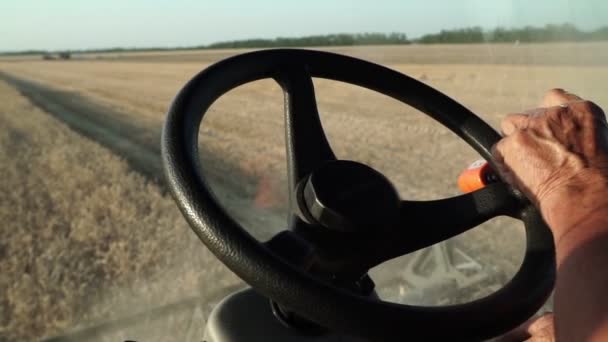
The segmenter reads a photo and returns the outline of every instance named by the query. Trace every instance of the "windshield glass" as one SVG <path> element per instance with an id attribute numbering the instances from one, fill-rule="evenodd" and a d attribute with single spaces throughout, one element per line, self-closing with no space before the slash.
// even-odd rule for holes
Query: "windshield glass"
<path id="1" fill-rule="evenodd" d="M 159 143 L 162 124 L 172 99 L 187 81 L 209 65 L 234 55 L 262 48 L 299 47 L 335 52 L 387 66 L 431 86 L 453 98 L 497 129 L 503 116 L 537 107 L 545 91 L 560 87 L 608 108 L 608 47 L 608 3 L 602 0 L 578 1 L 341 1 L 327 2 L 225 1 L 221 2 L 63 1 L 7 0 L 0 7 L 0 185 L 0 340 L 33 340 L 66 334 L 77 340 L 201 340 L 209 312 L 224 296 L 246 285 L 207 250 L 187 224 L 172 199 L 163 178 Z M 313 79 L 322 125 L 338 158 L 365 163 L 387 176 L 403 200 L 432 200 L 460 195 L 457 178 L 479 155 L 453 133 L 423 113 L 386 96 L 355 86 L 323 79 Z M 199 137 L 200 169 L 223 208 L 254 237 L 263 242 L 289 227 L 288 188 L 282 89 L 269 78 L 240 86 L 216 101 L 205 115 Z M 511 279 L 521 264 L 526 245 L 522 221 L 499 216 L 448 241 L 393 259 L 369 271 L 381 299 L 389 302 L 436 306 L 467 302 L 495 292 Z"/>

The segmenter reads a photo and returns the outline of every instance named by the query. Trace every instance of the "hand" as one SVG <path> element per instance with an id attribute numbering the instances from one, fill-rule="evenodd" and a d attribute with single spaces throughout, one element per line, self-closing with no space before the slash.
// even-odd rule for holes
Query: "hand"
<path id="1" fill-rule="evenodd" d="M 498 342 L 520 342 L 524 341 L 529 342 L 555 342 L 554 317 L 552 313 L 548 313 L 539 317 L 535 317 L 529 320 L 528 321 L 512 331 L 495 340 Z"/>
<path id="2" fill-rule="evenodd" d="M 512 114 L 503 120 L 501 127 L 505 137 L 494 146 L 493 153 L 499 167 L 498 171 L 505 180 L 523 192 L 540 210 L 552 230 L 557 241 L 575 227 L 598 211 L 605 217 L 608 209 L 608 128 L 603 111 L 593 103 L 559 89 L 555 89 L 547 93 L 540 108 L 524 113 Z"/>

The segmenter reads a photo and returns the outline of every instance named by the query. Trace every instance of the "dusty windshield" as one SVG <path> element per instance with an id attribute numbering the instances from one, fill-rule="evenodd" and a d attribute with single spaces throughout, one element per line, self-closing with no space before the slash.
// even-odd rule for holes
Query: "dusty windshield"
<path id="1" fill-rule="evenodd" d="M 444 92 L 496 128 L 503 115 L 536 107 L 547 89 L 559 87 L 581 95 L 606 108 L 608 103 L 605 81 L 608 77 L 608 4 L 604 1 L 457 1 L 324 2 L 226 1 L 222 2 L 60 1 L 8 0 L 0 6 L 0 175 L 0 340 L 35 340 L 57 336 L 70 336 L 76 340 L 201 340 L 205 321 L 212 307 L 227 294 L 247 286 L 208 251 L 188 226 L 168 192 L 162 174 L 159 140 L 165 112 L 181 87 L 199 71 L 224 58 L 252 50 L 279 47 L 313 48 L 356 57 L 392 68 Z M 323 128 L 338 158 L 365 163 L 387 176 L 404 200 L 430 200 L 460 195 L 456 178 L 480 156 L 454 134 L 419 111 L 386 96 L 359 87 L 322 79 L 313 79 Z M 205 117 L 198 141 L 202 171 L 222 206 L 252 235 L 263 242 L 289 226 L 288 189 L 282 90 L 273 80 L 261 80 L 236 88 L 214 103 Z M 522 222 L 500 216 L 447 241 L 395 259 L 370 270 L 379 298 L 389 302 L 436 306 L 468 302 L 496 291 L 512 278 L 521 263 L 526 243 Z"/>

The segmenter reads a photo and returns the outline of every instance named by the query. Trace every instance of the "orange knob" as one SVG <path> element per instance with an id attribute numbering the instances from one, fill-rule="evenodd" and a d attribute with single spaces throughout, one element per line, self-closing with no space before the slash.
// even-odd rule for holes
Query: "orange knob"
<path id="1" fill-rule="evenodd" d="M 470 165 L 468 168 L 461 173 L 458 179 L 458 186 L 463 193 L 469 193 L 480 189 L 484 187 L 488 184 L 497 181 L 498 179 L 495 173 L 488 163 L 484 160 L 478 160 Z"/>

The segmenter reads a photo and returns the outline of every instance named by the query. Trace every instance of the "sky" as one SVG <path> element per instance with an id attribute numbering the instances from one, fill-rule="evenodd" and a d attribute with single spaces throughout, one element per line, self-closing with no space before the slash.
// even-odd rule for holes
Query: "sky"
<path id="1" fill-rule="evenodd" d="M 202 45 L 220 41 L 253 38 L 288 37 L 330 33 L 401 32 L 412 38 L 444 29 L 477 26 L 485 28 L 504 27 L 518 27 L 526 25 L 542 26 L 548 23 L 573 23 L 582 29 L 589 30 L 608 25 L 608 0 L 374 0 L 136 0 L 0 0 L 0 51 L 12 51 L 34 49 L 50 50 L 122 47 L 169 47 Z"/>

